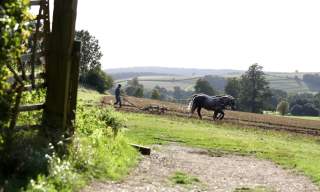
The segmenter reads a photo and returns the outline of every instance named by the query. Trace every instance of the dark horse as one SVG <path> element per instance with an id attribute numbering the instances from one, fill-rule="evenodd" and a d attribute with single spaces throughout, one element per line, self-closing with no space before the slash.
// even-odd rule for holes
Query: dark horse
<path id="1" fill-rule="evenodd" d="M 198 115 L 201 120 L 202 118 L 201 111 L 202 107 L 208 110 L 214 111 L 213 118 L 215 120 L 222 120 L 224 117 L 224 109 L 225 109 L 229 107 L 232 109 L 236 108 L 235 107 L 235 100 L 232 96 L 228 95 L 220 96 L 209 96 L 205 94 L 196 94 L 191 97 L 191 100 L 189 104 L 188 109 L 190 111 L 190 115 L 191 117 L 195 110 L 197 110 Z"/>

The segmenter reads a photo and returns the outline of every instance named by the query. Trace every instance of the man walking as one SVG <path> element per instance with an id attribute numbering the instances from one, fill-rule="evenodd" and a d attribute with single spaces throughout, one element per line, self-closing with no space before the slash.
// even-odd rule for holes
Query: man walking
<path id="1" fill-rule="evenodd" d="M 121 102 L 121 95 L 120 97 L 121 91 L 121 84 L 118 84 L 117 88 L 115 89 L 115 93 L 116 103 L 115 101 L 114 105 L 119 104 L 120 109 L 122 105 Z"/>

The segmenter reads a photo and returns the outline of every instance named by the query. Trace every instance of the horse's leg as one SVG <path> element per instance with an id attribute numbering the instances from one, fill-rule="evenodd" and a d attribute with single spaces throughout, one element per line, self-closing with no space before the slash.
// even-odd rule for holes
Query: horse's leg
<path id="1" fill-rule="evenodd" d="M 201 107 L 198 107 L 197 110 L 198 115 L 201 120 L 202 118 L 201 111 Z"/>
<path id="2" fill-rule="evenodd" d="M 194 103 L 189 114 L 189 118 L 193 115 L 196 109 L 196 105 Z"/>
<path id="3" fill-rule="evenodd" d="M 213 117 L 214 122 L 217 118 L 218 112 L 216 111 L 214 111 L 213 116 Z"/>
<path id="4" fill-rule="evenodd" d="M 220 114 L 219 116 L 219 120 L 222 120 L 224 117 L 225 113 L 222 111 L 220 111 L 221 116 Z"/>

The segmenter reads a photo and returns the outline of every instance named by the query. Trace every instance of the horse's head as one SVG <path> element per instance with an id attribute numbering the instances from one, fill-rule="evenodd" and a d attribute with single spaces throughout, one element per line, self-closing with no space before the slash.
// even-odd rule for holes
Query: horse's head
<path id="1" fill-rule="evenodd" d="M 224 95 L 226 96 L 223 96 L 220 98 L 226 108 L 230 107 L 232 110 L 235 110 L 235 98 L 233 96 L 229 95 Z"/>

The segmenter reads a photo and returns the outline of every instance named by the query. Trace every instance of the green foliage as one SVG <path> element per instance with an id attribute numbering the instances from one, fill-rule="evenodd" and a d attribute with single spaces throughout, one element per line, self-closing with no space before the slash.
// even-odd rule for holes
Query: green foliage
<path id="1" fill-rule="evenodd" d="M 195 93 L 202 93 L 210 95 L 216 95 L 217 93 L 211 86 L 207 80 L 203 79 L 198 79 L 194 87 Z"/>
<path id="2" fill-rule="evenodd" d="M 143 86 L 141 83 L 140 85 L 137 77 L 133 78 L 132 80 L 128 81 L 128 84 L 126 88 L 125 89 L 126 94 L 130 96 L 139 97 L 143 97 L 144 95 L 144 91 Z"/>
<path id="3" fill-rule="evenodd" d="M 277 89 L 270 89 L 271 93 L 271 97 L 267 98 L 266 99 L 264 103 L 265 103 L 264 108 L 264 110 L 268 110 L 273 111 L 277 108 L 278 103 L 282 101 L 283 100 L 287 100 L 288 95 L 285 91 Z"/>
<path id="4" fill-rule="evenodd" d="M 282 115 L 286 115 L 289 111 L 289 103 L 286 101 L 281 101 L 277 106 L 277 111 Z"/>
<path id="5" fill-rule="evenodd" d="M 48 162 L 48 175 L 40 174 L 35 180 L 31 180 L 27 188 L 27 191 L 48 191 L 52 192 L 61 191 L 77 191 L 89 181 L 93 179 L 119 179 L 129 172 L 127 170 L 137 162 L 137 151 L 127 144 L 126 139 L 120 134 L 116 137 L 114 137 L 113 129 L 118 129 L 124 125 L 124 117 L 119 113 L 111 109 L 102 109 L 94 107 L 90 107 L 78 106 L 77 115 L 76 133 L 72 144 L 69 148 L 68 155 L 62 158 L 55 155 L 55 153 L 46 155 Z"/>
<path id="6" fill-rule="evenodd" d="M 97 68 L 90 70 L 82 77 L 83 79 L 83 83 L 88 86 L 92 88 L 93 88 L 101 93 L 103 93 L 107 90 L 111 88 L 113 85 L 113 79 L 103 71 L 101 69 Z"/>
<path id="7" fill-rule="evenodd" d="M 174 86 L 173 96 L 174 98 L 180 100 L 178 99 L 182 99 L 184 94 L 184 90 L 180 89 L 182 88 L 178 86 Z"/>
<path id="8" fill-rule="evenodd" d="M 319 104 L 320 102 L 319 98 L 320 98 L 319 94 L 314 95 L 309 93 L 302 93 L 304 94 L 299 94 L 291 95 L 289 98 L 289 102 L 291 107 L 290 110 L 291 114 L 301 116 L 318 116 L 320 112 L 320 108 Z"/>
<path id="9" fill-rule="evenodd" d="M 100 48 L 99 41 L 92 35 L 86 30 L 79 30 L 81 31 L 76 31 L 75 36 L 77 40 L 81 41 L 80 65 L 80 80 L 81 80 L 85 79 L 85 75 L 90 71 L 96 69 L 100 69 L 101 67 L 100 59 L 101 59 L 103 55 L 100 50 Z"/>
<path id="10" fill-rule="evenodd" d="M 6 134 L 8 134 L 8 130 L 5 129 L 8 125 L 9 117 L 11 109 L 14 96 L 15 96 L 12 91 L 9 91 L 10 89 L 8 81 L 8 77 L 13 75 L 9 71 L 5 66 L 7 64 L 14 68 L 15 68 L 17 62 L 20 58 L 21 54 L 27 50 L 27 45 L 26 47 L 27 40 L 30 34 L 30 29 L 28 25 L 28 21 L 30 21 L 32 16 L 30 14 L 28 5 L 29 1 L 25 0 L 2 0 L 0 3 L 0 30 L 1 34 L 0 39 L 0 110 L 0 133 L 1 137 L 5 140 Z"/>
<path id="11" fill-rule="evenodd" d="M 209 84 L 220 92 L 221 91 L 223 91 L 227 83 L 227 81 L 224 77 L 215 75 L 214 76 L 212 75 L 207 75 L 202 78 L 210 83 Z"/>
<path id="12" fill-rule="evenodd" d="M 92 35 L 88 31 L 84 30 L 79 30 L 81 31 L 76 31 L 75 36 L 77 40 L 81 41 L 80 64 L 80 69 L 79 73 L 80 79 L 80 83 L 90 87 L 102 93 L 111 88 L 113 84 L 113 80 L 111 76 L 106 74 L 102 69 L 101 71 L 101 65 L 100 61 L 103 56 L 100 49 L 99 41 Z"/>
<path id="13" fill-rule="evenodd" d="M 249 68 L 244 75 L 241 76 L 240 85 L 241 85 L 240 94 L 240 105 L 241 109 L 245 111 L 257 113 L 261 113 L 263 109 L 265 104 L 265 100 L 271 97 L 271 93 L 264 75 L 264 72 L 262 71 L 263 67 L 258 65 L 259 64 L 254 64 L 249 67 Z"/>
<path id="14" fill-rule="evenodd" d="M 225 93 L 234 97 L 234 98 L 238 98 L 240 94 L 240 83 L 239 79 L 235 78 L 229 78 L 227 81 L 227 83 L 224 90 L 225 90 Z"/>
<path id="15" fill-rule="evenodd" d="M 311 103 L 305 103 L 307 104 L 299 105 L 301 104 L 296 104 L 292 107 L 290 111 L 292 115 L 301 116 L 319 116 L 319 112 L 320 113 L 318 109 Z"/>
<path id="16" fill-rule="evenodd" d="M 12 147 L 5 151 L 1 142 L 0 145 L 0 186 L 4 187 L 5 191 L 20 191 L 22 187 L 27 186 L 26 191 L 76 191 L 89 181 L 95 178 L 98 179 L 104 178 L 113 179 L 118 179 L 124 176 L 128 172 L 128 168 L 134 165 L 137 160 L 137 151 L 128 145 L 126 139 L 120 133 L 118 134 L 120 128 L 125 126 L 126 120 L 122 114 L 110 108 L 86 107 L 80 104 L 77 109 L 76 132 L 72 143 L 68 146 L 66 155 L 61 157 L 56 155 L 59 147 L 65 147 L 65 141 L 61 141 L 54 146 L 48 142 L 47 138 L 38 131 L 20 131 L 13 135 L 14 140 L 11 141 Z M 35 103 L 44 101 L 44 91 L 37 92 L 28 92 L 23 95 L 22 103 Z M 41 117 L 41 113 L 33 114 L 24 113 L 19 120 L 19 122 L 32 124 Z"/>
<path id="17" fill-rule="evenodd" d="M 154 99 L 159 100 L 160 98 L 160 93 L 158 89 L 153 89 L 152 91 L 151 98 Z"/>
<path id="18" fill-rule="evenodd" d="M 176 184 L 181 184 L 185 185 L 192 184 L 196 182 L 200 182 L 200 181 L 197 177 L 191 176 L 184 172 L 178 171 L 174 173 L 170 178 L 171 181 Z"/>
<path id="19" fill-rule="evenodd" d="M 314 103 L 316 107 L 320 110 L 320 92 L 318 93 L 314 96 Z"/>

